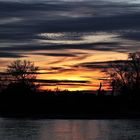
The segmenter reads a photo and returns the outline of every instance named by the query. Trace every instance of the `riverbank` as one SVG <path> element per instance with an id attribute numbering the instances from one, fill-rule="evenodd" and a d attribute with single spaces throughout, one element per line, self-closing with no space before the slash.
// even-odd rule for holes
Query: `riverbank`
<path id="1" fill-rule="evenodd" d="M 99 120 L 97 119 L 101 120 L 99 119 L 103 120 L 114 119 L 116 120 L 117 119 L 140 119 L 140 114 L 134 113 L 136 114 L 107 114 L 109 115 L 105 114 L 107 115 L 101 114 L 40 114 L 42 115 L 38 114 L 7 114 L 5 113 L 3 114 L 4 113 L 0 114 L 0 117 L 4 118 L 19 119 L 58 119 L 62 120 L 60 119 L 65 120 L 69 119 L 76 120 L 96 120 L 94 119 Z"/>
<path id="2" fill-rule="evenodd" d="M 19 118 L 36 118 L 57 119 L 129 119 L 133 118 L 135 119 L 140 118 L 140 107 L 139 98 L 132 100 L 126 97 L 122 96 L 110 96 L 102 95 L 104 96 L 99 96 L 92 94 L 86 94 L 78 93 L 76 94 L 64 93 L 55 94 L 49 93 L 50 94 L 40 93 L 24 94 L 2 93 L 4 94 L 0 94 L 0 116 L 4 117 Z"/>

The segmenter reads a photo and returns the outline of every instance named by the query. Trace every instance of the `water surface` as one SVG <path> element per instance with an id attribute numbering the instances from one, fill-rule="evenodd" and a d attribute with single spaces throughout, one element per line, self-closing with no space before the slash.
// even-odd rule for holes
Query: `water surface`
<path id="1" fill-rule="evenodd" d="M 0 118 L 0 140 L 140 140 L 140 120 L 43 120 L 26 120 L 10 119 L 6 119 Z"/>

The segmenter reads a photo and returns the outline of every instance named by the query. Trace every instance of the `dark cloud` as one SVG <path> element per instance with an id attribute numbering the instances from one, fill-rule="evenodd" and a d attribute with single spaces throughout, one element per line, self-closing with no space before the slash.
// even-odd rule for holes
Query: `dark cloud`
<path id="1" fill-rule="evenodd" d="M 89 83 L 89 81 L 86 81 L 82 80 L 84 81 L 72 80 L 49 80 L 37 79 L 36 82 L 43 83 L 76 83 L 74 84 L 78 83 L 76 84 L 81 83 Z"/>
<path id="2" fill-rule="evenodd" d="M 50 56 L 63 57 L 76 57 L 77 55 L 76 54 L 66 53 L 33 53 L 36 55 Z"/>
<path id="3" fill-rule="evenodd" d="M 122 15 L 107 17 L 87 17 L 67 19 L 57 20 L 50 21 L 42 20 L 40 23 L 37 19 L 37 21 L 28 21 L 27 23 L 23 24 L 18 24 L 12 23 L 9 25 L 2 25 L 1 24 L 0 29 L 5 30 L 3 29 L 8 30 L 1 33 L 0 36 L 3 39 L 8 39 L 6 38 L 13 39 L 23 39 L 21 38 L 27 39 L 25 38 L 35 39 L 39 38 L 39 37 L 35 35 L 45 32 L 91 32 L 104 31 L 109 32 L 113 30 L 133 29 L 137 29 L 136 30 L 140 29 L 140 21 L 139 16 L 140 18 L 140 13 L 131 13 L 133 14 Z M 13 36 L 13 37 L 11 36 L 12 34 Z"/>
<path id="4" fill-rule="evenodd" d="M 84 81 L 80 81 L 76 80 L 78 81 L 72 80 L 48 80 L 38 79 L 34 82 L 40 83 L 42 87 L 43 86 L 59 86 L 57 85 L 66 86 L 64 85 L 69 86 L 89 86 L 90 85 L 90 81 L 82 80 Z"/>
<path id="5" fill-rule="evenodd" d="M 40 85 L 43 86 L 68 86 L 77 87 L 82 86 L 86 87 L 87 86 L 91 86 L 98 87 L 100 85 L 93 84 L 95 85 L 91 84 L 93 85 L 89 84 L 86 84 L 82 83 L 84 84 L 76 83 L 45 83 L 47 84 L 44 83 Z"/>
<path id="6" fill-rule="evenodd" d="M 115 61 L 111 61 L 97 62 L 88 62 L 82 63 L 78 65 L 74 66 L 75 67 L 82 67 L 92 69 L 99 69 L 104 70 L 110 68 L 112 68 L 111 64 L 118 64 L 116 65 L 128 62 L 128 60 L 113 60 Z"/>
<path id="7" fill-rule="evenodd" d="M 34 1 L 26 2 L 20 2 L 0 1 L 0 41 L 8 42 L 8 46 L 4 47 L 0 44 L 0 51 L 4 51 L 0 55 L 0 57 L 19 57 L 23 56 L 21 51 L 27 51 L 50 50 L 73 49 L 101 50 L 102 51 L 122 51 L 123 47 L 119 42 L 108 42 L 78 44 L 73 44 L 69 45 L 65 44 L 53 44 L 46 45 L 36 44 L 35 40 L 41 39 L 44 40 L 56 40 L 58 39 L 47 38 L 43 38 L 38 34 L 49 32 L 56 32 L 64 33 L 74 32 L 74 35 L 62 36 L 60 40 L 82 40 L 83 35 L 93 33 L 99 32 L 116 33 L 120 34 L 120 37 L 139 41 L 140 33 L 132 31 L 140 29 L 140 14 L 139 10 L 140 6 L 139 4 L 133 4 L 121 2 L 116 3 L 116 2 L 103 1 L 99 0 L 100 1 L 83 1 L 77 2 L 55 1 L 48 1 L 32 2 Z M 65 56 L 74 57 L 74 54 L 48 54 L 42 53 L 42 55 L 61 56 Z M 123 51 L 128 50 L 132 50 L 132 46 L 126 47 Z M 17 45 L 16 42 L 21 43 L 21 44 L 26 42 L 26 45 Z M 135 43 L 135 49 L 140 48 Z M 5 51 L 10 51 L 8 56 Z M 15 40 L 15 44 L 11 43 L 11 46 L 9 44 Z M 17 51 L 22 54 L 13 53 Z M 126 30 L 130 30 L 130 32 L 126 32 Z"/>
<path id="8" fill-rule="evenodd" d="M 5 52 L 0 52 L 0 58 L 16 58 L 25 57 L 25 56 L 17 53 L 13 53 Z"/>
<path id="9" fill-rule="evenodd" d="M 46 70 L 48 70 L 47 74 L 58 74 L 63 72 L 76 71 L 75 67 L 66 68 L 62 67 L 50 67 Z"/>
<path id="10" fill-rule="evenodd" d="M 140 41 L 140 31 L 139 30 L 135 31 L 136 30 L 132 31 L 134 30 L 130 31 L 126 31 L 122 33 L 121 37 L 132 40 Z"/>
<path id="11" fill-rule="evenodd" d="M 22 51 L 20 52 L 25 51 L 35 51 L 39 50 L 37 51 L 42 50 L 54 50 L 69 49 L 77 49 L 92 50 L 101 50 L 106 51 L 110 50 L 119 49 L 119 44 L 116 42 L 100 42 L 98 43 L 93 43 L 77 44 L 59 44 L 43 45 L 33 45 L 35 44 L 31 45 L 33 44 L 27 45 L 16 45 L 8 47 L 0 47 L 0 51 Z M 98 47 L 98 46 L 102 46 L 103 47 Z"/>
<path id="12" fill-rule="evenodd" d="M 96 2 L 89 1 L 87 2 L 84 1 L 80 2 L 73 2 L 69 3 L 65 2 L 57 3 L 34 3 L 4 2 L 0 2 L 1 23 L 6 18 L 16 17 L 22 20 L 17 22 L 9 21 L 8 24 L 4 24 L 0 26 L 1 33 L 0 34 L 0 38 L 7 39 L 32 39 L 39 38 L 35 35 L 44 32 L 78 32 L 105 31 L 109 31 L 121 29 L 135 28 L 139 28 L 140 18 L 139 20 L 140 13 L 135 9 L 139 8 L 139 5 L 119 3 L 105 2 L 100 2 L 94 1 Z M 75 18 L 72 16 L 77 15 Z"/>

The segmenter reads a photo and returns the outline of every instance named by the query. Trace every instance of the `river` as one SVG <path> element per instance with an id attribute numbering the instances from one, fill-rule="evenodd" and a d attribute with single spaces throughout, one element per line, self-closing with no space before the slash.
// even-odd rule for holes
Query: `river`
<path id="1" fill-rule="evenodd" d="M 39 119 L 35 120 L 27 119 L 12 119 L 0 118 L 0 140 L 140 140 L 140 120 L 51 120 Z"/>

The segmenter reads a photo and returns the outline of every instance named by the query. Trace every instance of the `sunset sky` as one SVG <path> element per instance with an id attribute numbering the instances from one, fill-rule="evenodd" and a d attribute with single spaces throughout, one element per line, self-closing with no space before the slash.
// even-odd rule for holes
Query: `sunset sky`
<path id="1" fill-rule="evenodd" d="M 140 51 L 140 0 L 67 0 L 0 0 L 0 71 L 2 72 L 11 61 L 19 59 L 25 59 L 33 61 L 36 65 L 40 67 L 40 75 L 38 75 L 38 79 L 40 79 L 43 89 L 54 89 L 58 87 L 62 90 L 66 89 L 71 90 L 94 90 L 98 89 L 100 82 L 103 82 L 103 88 L 108 89 L 107 83 L 105 82 L 106 76 L 105 72 L 108 67 L 108 62 L 116 60 L 123 60 L 127 59 L 127 54 L 130 52 Z"/>

